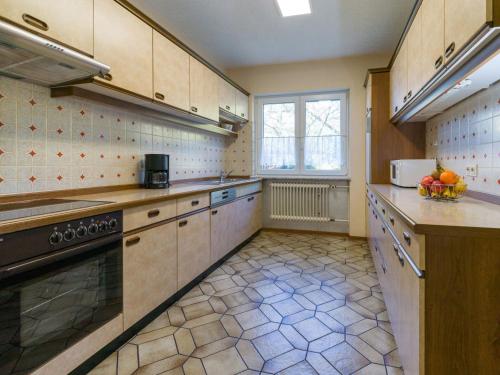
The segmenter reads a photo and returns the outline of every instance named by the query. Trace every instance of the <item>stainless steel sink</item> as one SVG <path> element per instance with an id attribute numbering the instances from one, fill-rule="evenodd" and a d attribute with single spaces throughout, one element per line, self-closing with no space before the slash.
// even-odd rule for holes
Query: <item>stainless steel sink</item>
<path id="1" fill-rule="evenodd" d="M 199 181 L 191 182 L 191 184 L 202 185 L 219 185 L 227 183 L 237 182 L 247 180 L 243 178 L 226 178 L 221 181 L 220 179 L 207 180 L 203 180 Z"/>

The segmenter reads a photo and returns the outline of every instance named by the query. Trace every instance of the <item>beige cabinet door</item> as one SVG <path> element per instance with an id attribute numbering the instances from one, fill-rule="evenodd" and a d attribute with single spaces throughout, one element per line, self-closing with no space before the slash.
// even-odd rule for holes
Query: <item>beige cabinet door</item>
<path id="1" fill-rule="evenodd" d="M 443 68 L 444 64 L 444 0 L 424 0 L 419 10 L 421 14 L 422 40 L 422 52 L 421 56 L 422 64 L 422 78 L 424 82 L 428 82 L 435 74 Z"/>
<path id="2" fill-rule="evenodd" d="M 222 78 L 218 76 L 218 87 L 219 107 L 228 112 L 235 114 L 236 112 L 236 88 Z"/>
<path id="3" fill-rule="evenodd" d="M 158 101 L 184 110 L 189 111 L 189 54 L 180 48 L 168 39 L 153 29 L 153 75 L 154 99 Z"/>
<path id="4" fill-rule="evenodd" d="M 406 102 L 408 78 L 407 69 L 407 39 L 405 39 L 398 53 L 391 69 L 390 76 L 391 113 L 391 117 L 400 111 Z"/>
<path id="5" fill-rule="evenodd" d="M 233 227 L 236 214 L 236 205 L 234 202 L 210 210 L 211 214 L 210 218 L 211 236 L 211 264 L 215 263 L 236 247 Z"/>
<path id="6" fill-rule="evenodd" d="M 62 43 L 86 53 L 93 56 L 93 0 L 74 0 L 70 1 L 50 0 L 41 1 L 39 0 L 2 0 L 0 3 L 0 16 L 20 25 L 56 40 Z"/>
<path id="7" fill-rule="evenodd" d="M 198 115 L 215 121 L 219 121 L 218 85 L 218 76 L 211 70 L 203 64 L 194 58 L 190 56 L 190 111 Z"/>
<path id="8" fill-rule="evenodd" d="M 175 221 L 167 224 L 152 228 L 124 238 L 123 257 L 123 302 L 124 328 L 128 328 L 171 296 L 177 291 L 177 229 Z"/>
<path id="9" fill-rule="evenodd" d="M 445 58 L 448 60 L 452 58 L 487 22 L 491 20 L 491 14 L 487 8 L 489 0 L 445 0 L 444 17 L 444 38 Z"/>
<path id="10" fill-rule="evenodd" d="M 246 95 L 242 92 L 238 90 L 236 90 L 236 115 L 245 119 L 248 120 L 249 116 L 249 99 L 247 95 Z"/>
<path id="11" fill-rule="evenodd" d="M 148 98 L 152 98 L 153 83 L 152 38 L 152 28 L 113 0 L 94 0 L 94 58 L 110 66 L 110 80 L 99 79 L 109 83 L 117 87 Z"/>
<path id="12" fill-rule="evenodd" d="M 408 80 L 407 95 L 408 99 L 411 99 L 421 89 L 424 84 L 422 74 L 422 61 L 421 57 L 422 53 L 422 35 L 421 12 L 418 12 L 412 23 L 409 31 L 406 37 L 408 41 L 407 44 L 407 69 L 408 73 L 407 82 Z"/>
<path id="13" fill-rule="evenodd" d="M 210 232 L 210 210 L 205 211 L 182 219 L 177 220 L 178 256 L 178 285 L 179 289 L 183 287 L 204 271 L 211 265 Z"/>
<path id="14" fill-rule="evenodd" d="M 251 202 L 251 231 L 250 235 L 252 235 L 256 232 L 262 228 L 262 193 L 258 193 L 252 196 L 254 198 Z"/>

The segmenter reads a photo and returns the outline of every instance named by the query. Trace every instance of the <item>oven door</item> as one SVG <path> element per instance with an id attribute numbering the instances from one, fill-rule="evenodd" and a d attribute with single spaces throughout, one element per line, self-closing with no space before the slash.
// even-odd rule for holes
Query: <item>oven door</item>
<path id="1" fill-rule="evenodd" d="M 102 239 L 79 245 L 61 252 L 16 265 L 13 271 L 2 274 L 8 276 L 0 280 L 0 374 L 24 374 L 40 366 L 113 318 L 122 311 L 122 242 L 121 234 L 106 240 Z"/>

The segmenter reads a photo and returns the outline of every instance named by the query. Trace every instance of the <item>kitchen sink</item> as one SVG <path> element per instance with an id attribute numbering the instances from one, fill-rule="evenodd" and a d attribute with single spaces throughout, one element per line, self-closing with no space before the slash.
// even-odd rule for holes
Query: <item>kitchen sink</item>
<path id="1" fill-rule="evenodd" d="M 202 185 L 219 185 L 229 183 L 242 181 L 247 180 L 244 178 L 226 178 L 222 181 L 219 179 L 208 180 L 204 180 L 193 182 L 192 181 L 193 184 Z"/>

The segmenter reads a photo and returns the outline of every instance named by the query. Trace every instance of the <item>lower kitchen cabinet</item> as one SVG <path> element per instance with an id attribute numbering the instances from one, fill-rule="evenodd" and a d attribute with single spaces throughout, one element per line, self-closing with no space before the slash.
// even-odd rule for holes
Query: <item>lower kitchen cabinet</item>
<path id="1" fill-rule="evenodd" d="M 236 221 L 238 201 L 227 204 L 211 209 L 210 221 L 211 233 L 211 263 L 215 263 L 236 247 L 238 245 L 237 241 L 236 232 L 231 229 Z"/>
<path id="2" fill-rule="evenodd" d="M 208 268 L 211 264 L 210 235 L 210 211 L 208 210 L 177 220 L 178 260 L 178 284 L 179 290 Z"/>
<path id="3" fill-rule="evenodd" d="M 177 291 L 177 222 L 169 222 L 128 236 L 124 238 L 123 257 L 123 303 L 124 329 L 128 328 L 171 296 Z"/>
<path id="4" fill-rule="evenodd" d="M 262 193 L 257 193 L 241 199 L 237 202 L 237 208 L 236 230 L 237 244 L 241 243 L 247 239 L 262 227 Z"/>

